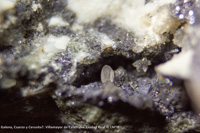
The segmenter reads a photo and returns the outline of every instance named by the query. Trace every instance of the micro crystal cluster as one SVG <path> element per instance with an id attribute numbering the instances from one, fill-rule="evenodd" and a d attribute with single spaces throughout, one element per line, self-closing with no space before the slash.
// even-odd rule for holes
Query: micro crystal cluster
<path id="1" fill-rule="evenodd" d="M 199 43 L 200 35 L 200 4 L 198 0 L 1 0 L 0 5 L 0 125 L 21 125 L 25 126 L 42 125 L 43 130 L 50 126 L 71 127 L 75 128 L 66 128 L 56 129 L 56 132 L 103 132 L 107 133 L 114 132 L 198 132 L 200 123 L 200 119 L 199 115 L 200 109 L 200 82 L 200 47 Z"/>

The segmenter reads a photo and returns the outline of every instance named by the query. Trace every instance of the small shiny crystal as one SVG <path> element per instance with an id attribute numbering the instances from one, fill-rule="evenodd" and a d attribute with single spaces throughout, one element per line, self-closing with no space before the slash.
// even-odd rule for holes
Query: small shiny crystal
<path id="1" fill-rule="evenodd" d="M 180 9 L 180 6 L 176 6 L 176 11 L 180 11 L 181 7 Z"/>
<path id="2" fill-rule="evenodd" d="M 180 14 L 179 17 L 179 19 L 184 19 L 184 15 L 182 14 Z"/>
<path id="3" fill-rule="evenodd" d="M 190 10 L 188 14 L 191 16 L 194 14 L 193 10 Z"/>
<path id="4" fill-rule="evenodd" d="M 72 105 L 74 105 L 76 103 L 72 101 L 71 104 Z"/>
<path id="5" fill-rule="evenodd" d="M 184 0 L 184 3 L 186 3 L 190 1 L 191 0 Z"/>
<path id="6" fill-rule="evenodd" d="M 71 97 L 73 95 L 70 93 L 66 95 L 69 97 Z"/>
<path id="7" fill-rule="evenodd" d="M 108 102 L 111 103 L 113 102 L 113 97 L 111 96 L 108 97 Z"/>
<path id="8" fill-rule="evenodd" d="M 191 16 L 189 20 L 190 25 L 191 24 L 194 24 L 195 22 L 195 16 Z"/>

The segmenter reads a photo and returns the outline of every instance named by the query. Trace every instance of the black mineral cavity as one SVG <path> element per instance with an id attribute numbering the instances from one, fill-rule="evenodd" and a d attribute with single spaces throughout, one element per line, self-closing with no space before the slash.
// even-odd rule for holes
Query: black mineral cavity
<path id="1" fill-rule="evenodd" d="M 111 57 L 106 57 L 102 58 L 99 62 L 89 65 L 85 66 L 83 66 L 83 69 L 79 78 L 76 79 L 73 84 L 74 86 L 79 87 L 82 85 L 86 85 L 93 82 L 100 82 L 100 76 L 101 70 L 104 65 L 108 65 L 112 67 L 113 70 L 115 70 L 120 66 L 121 66 L 127 70 L 136 69 L 130 65 L 135 60 L 133 59 L 127 59 L 126 57 L 122 56 L 109 56 Z"/>

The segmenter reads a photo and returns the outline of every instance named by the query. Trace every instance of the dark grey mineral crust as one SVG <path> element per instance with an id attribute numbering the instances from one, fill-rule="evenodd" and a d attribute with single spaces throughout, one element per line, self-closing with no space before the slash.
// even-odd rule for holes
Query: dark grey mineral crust
<path id="1" fill-rule="evenodd" d="M 42 129 L 49 132 L 60 132 L 64 133 L 79 132 L 93 133 L 103 132 L 107 133 L 114 132 L 122 133 L 149 132 L 161 133 L 162 132 L 200 132 L 200 119 L 196 105 L 200 102 L 191 97 L 200 97 L 200 94 L 195 94 L 189 90 L 199 88 L 200 74 L 200 57 L 199 52 L 200 48 L 199 43 L 200 36 L 195 29 L 200 30 L 199 19 L 200 21 L 200 5 L 198 0 L 179 0 L 166 6 L 159 7 L 160 10 L 170 9 L 169 15 L 173 22 L 177 22 L 177 26 L 171 30 L 160 34 L 161 38 L 165 38 L 164 42 L 146 46 L 141 49 L 141 44 L 139 45 L 138 40 L 145 37 L 138 38 L 137 31 L 130 30 L 115 22 L 113 16 L 104 14 L 92 21 L 84 23 L 79 22 L 79 14 L 70 7 L 69 0 L 2 0 L 0 7 L 0 131 L 15 132 L 17 126 L 25 126 L 32 132 Z M 189 79 L 184 78 L 171 75 L 162 75 L 156 72 L 154 68 L 161 63 L 168 62 L 175 55 L 186 49 L 190 49 L 194 51 Z M 144 5 L 152 4 L 157 1 L 152 0 L 146 0 Z M 22 133 L 25 129 L 16 130 Z M 148 19 L 143 21 L 148 24 Z M 172 24 L 167 23 L 165 27 Z"/>

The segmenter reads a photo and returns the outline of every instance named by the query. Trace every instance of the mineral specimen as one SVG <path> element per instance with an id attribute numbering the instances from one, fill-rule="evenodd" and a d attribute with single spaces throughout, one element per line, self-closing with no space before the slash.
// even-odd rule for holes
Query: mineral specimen
<path id="1" fill-rule="evenodd" d="M 13 128 L 17 125 L 31 127 L 39 128 L 59 132 L 176 132 L 199 131 L 200 116 L 196 113 L 200 110 L 199 103 L 199 82 L 200 78 L 199 63 L 199 52 L 200 48 L 198 44 L 200 36 L 198 32 L 199 28 L 199 1 L 195 0 L 119 0 L 47 0 L 1 0 L 0 11 L 0 127 L 5 127 Z"/>
<path id="2" fill-rule="evenodd" d="M 114 99 L 116 99 L 120 94 L 121 96 L 120 92 L 120 88 L 115 85 L 114 86 L 113 80 L 114 82 L 114 72 L 110 66 L 106 65 L 102 68 L 101 75 L 101 80 L 104 87 L 103 94 L 103 98 L 107 98 L 108 96 L 108 100 L 111 102 L 113 102 Z M 114 98 L 115 96 L 116 98 Z"/>
<path id="3" fill-rule="evenodd" d="M 200 94 L 199 87 L 200 87 L 199 80 L 200 80 L 199 73 L 199 67 L 200 69 L 199 60 L 199 56 L 200 58 L 199 51 L 200 47 L 198 43 L 199 41 L 200 34 L 197 32 L 200 27 L 199 28 L 199 23 L 198 19 L 200 14 L 198 10 L 199 8 L 199 1 L 187 0 L 189 1 L 177 1 L 175 4 L 175 10 L 179 10 L 173 14 L 180 19 L 185 19 L 187 23 L 191 24 L 187 26 L 187 24 L 183 25 L 180 29 L 176 31 L 174 39 L 174 44 L 182 48 L 182 51 L 177 55 L 173 57 L 170 61 L 163 64 L 157 67 L 156 70 L 164 75 L 173 76 L 175 77 L 184 79 L 188 94 L 190 96 L 193 106 L 197 113 L 199 113 L 200 112 L 200 108 L 199 104 L 200 98 L 199 99 Z M 181 17 L 179 16 L 183 16 L 183 18 Z"/>
<path id="4" fill-rule="evenodd" d="M 140 72 L 142 71 L 145 72 L 147 71 L 149 65 L 151 65 L 151 62 L 147 60 L 146 56 L 145 58 L 144 58 L 140 60 L 135 61 L 132 65 L 135 67 L 136 67 L 137 71 Z M 140 71 L 140 69 L 141 69 L 141 70 Z"/>

